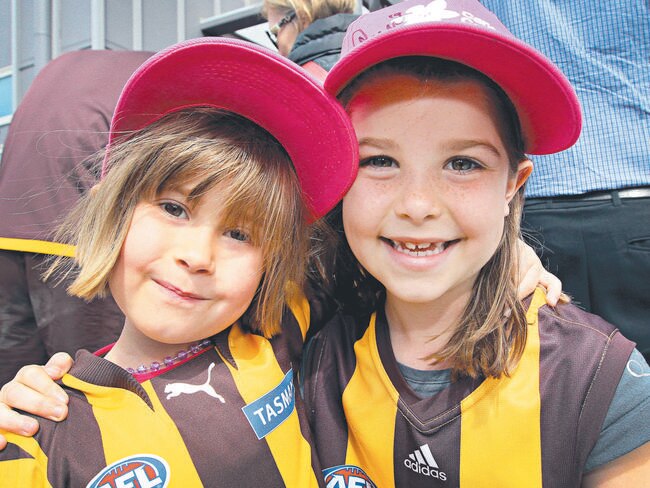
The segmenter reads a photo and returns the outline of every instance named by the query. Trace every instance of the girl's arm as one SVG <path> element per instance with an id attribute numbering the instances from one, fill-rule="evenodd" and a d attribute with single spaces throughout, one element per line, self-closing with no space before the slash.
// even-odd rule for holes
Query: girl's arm
<path id="1" fill-rule="evenodd" d="M 518 290 L 519 294 L 519 298 L 523 299 L 534 292 L 535 288 L 540 285 L 546 288 L 546 299 L 549 306 L 556 306 L 562 294 L 562 283 L 556 276 L 545 270 L 539 258 L 531 247 L 520 239 L 518 248 L 520 260 L 519 273 L 518 279 L 519 285 Z"/>
<path id="2" fill-rule="evenodd" d="M 650 441 L 643 445 L 624 455 L 590 472 L 585 475 L 582 484 L 582 488 L 602 488 L 635 487 L 646 486 L 650 477 Z"/>
<path id="3" fill-rule="evenodd" d="M 68 397 L 61 387 L 54 382 L 59 379 L 70 370 L 73 362 L 72 358 L 66 353 L 57 353 L 43 366 L 31 365 L 23 367 L 12 381 L 3 386 L 0 390 L 0 428 L 23 436 L 33 436 L 38 430 L 39 426 L 35 419 L 19 414 L 11 409 L 21 409 L 36 415 L 58 421 L 63 420 L 67 415 L 67 407 Z M 0 449 L 5 449 L 7 442 L 4 436 L 0 435 Z"/>

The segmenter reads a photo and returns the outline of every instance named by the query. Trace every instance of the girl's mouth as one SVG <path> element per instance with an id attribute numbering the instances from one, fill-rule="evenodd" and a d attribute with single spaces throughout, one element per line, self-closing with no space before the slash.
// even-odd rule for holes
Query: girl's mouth
<path id="1" fill-rule="evenodd" d="M 431 242 L 419 242 L 417 243 L 405 241 L 397 241 L 382 237 L 381 239 L 398 252 L 409 256 L 418 257 L 423 257 L 436 255 L 442 253 L 450 246 L 459 241 L 459 239 L 449 241 Z"/>

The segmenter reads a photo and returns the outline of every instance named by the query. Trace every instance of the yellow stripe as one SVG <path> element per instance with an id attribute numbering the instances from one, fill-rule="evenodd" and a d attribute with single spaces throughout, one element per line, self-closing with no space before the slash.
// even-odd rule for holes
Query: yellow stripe
<path id="1" fill-rule="evenodd" d="M 302 292 L 298 292 L 297 297 L 288 304 L 291 311 L 296 319 L 301 330 L 303 341 L 304 342 L 308 330 L 310 326 L 310 306 L 308 301 Z"/>
<path id="2" fill-rule="evenodd" d="M 74 257 L 75 253 L 75 246 L 59 243 L 39 240 L 35 240 L 14 238 L 8 238 L 0 237 L 0 249 L 15 251 L 37 253 L 63 256 Z"/>
<path id="3" fill-rule="evenodd" d="M 237 324 L 231 327 L 228 340 L 230 351 L 237 364 L 237 369 L 224 359 L 224 363 L 228 366 L 240 394 L 247 405 L 253 402 L 281 383 L 285 376 L 276 358 L 270 342 L 261 336 L 243 332 Z M 302 435 L 296 409 L 290 416 L 264 438 L 268 445 L 284 482 L 287 487 L 303 488 L 319 486 L 311 465 L 311 447 Z"/>
<path id="4" fill-rule="evenodd" d="M 383 488 L 394 487 L 393 454 L 395 423 L 399 394 L 391 382 L 380 361 L 376 338 L 376 317 L 373 313 L 369 326 L 364 335 L 354 346 L 357 364 L 354 372 L 343 394 L 343 406 L 349 427 L 346 463 L 362 468 L 376 485 Z M 372 409 L 359 409 L 358 405 L 372 405 Z M 381 381 L 367 380 L 378 374 Z"/>
<path id="5" fill-rule="evenodd" d="M 546 303 L 544 293 L 538 289 L 535 293 L 527 314 L 528 336 L 526 347 L 520 362 L 511 376 L 498 379 L 490 378 L 461 402 L 461 411 L 460 486 L 465 487 L 513 487 L 542 488 L 540 416 L 541 401 L 539 387 L 539 335 L 537 317 L 537 309 Z"/>
<path id="6" fill-rule="evenodd" d="M 42 450 L 37 441 L 31 437 L 24 437 L 9 433 L 0 430 L 0 433 L 7 439 L 8 443 L 17 445 L 26 452 L 33 457 L 4 461 L 0 462 L 0 485 L 8 487 L 28 486 L 31 488 L 53 488 L 47 479 L 48 461 L 48 457 Z"/>
<path id="7" fill-rule="evenodd" d="M 156 455 L 164 459 L 168 463 L 170 471 L 170 486 L 197 487 L 203 486 L 182 438 L 175 424 L 166 412 L 149 381 L 142 384 L 153 404 L 154 410 L 149 409 L 140 397 L 129 391 L 117 388 L 101 387 L 84 382 L 67 374 L 63 379 L 63 383 L 84 392 L 91 405 L 101 433 L 107 465 L 131 455 L 142 453 Z M 134 432 L 147 434 L 145 435 L 133 435 Z M 125 415 L 125 412 L 133 412 L 133 415 Z"/>

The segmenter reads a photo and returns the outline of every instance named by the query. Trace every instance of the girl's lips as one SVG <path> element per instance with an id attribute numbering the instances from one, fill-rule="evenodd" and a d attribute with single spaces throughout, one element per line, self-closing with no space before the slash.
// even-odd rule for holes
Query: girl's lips
<path id="1" fill-rule="evenodd" d="M 184 299 L 201 300 L 206 300 L 206 298 L 194 293 L 184 291 L 180 289 L 169 283 L 162 281 L 153 279 L 160 286 L 171 292 L 179 297 Z"/>

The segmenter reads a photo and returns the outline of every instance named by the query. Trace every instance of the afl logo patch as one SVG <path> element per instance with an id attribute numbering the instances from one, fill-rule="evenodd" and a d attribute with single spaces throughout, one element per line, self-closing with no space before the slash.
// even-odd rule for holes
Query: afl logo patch
<path id="1" fill-rule="evenodd" d="M 323 472 L 326 488 L 376 488 L 376 486 L 365 472 L 359 467 L 352 465 L 340 465 L 323 470 Z"/>
<path id="2" fill-rule="evenodd" d="M 137 454 L 139 455 L 130 456 L 115 462 L 105 468 L 90 481 L 86 488 L 166 488 L 169 482 L 169 467 L 165 460 L 157 456 L 149 454 Z"/>

